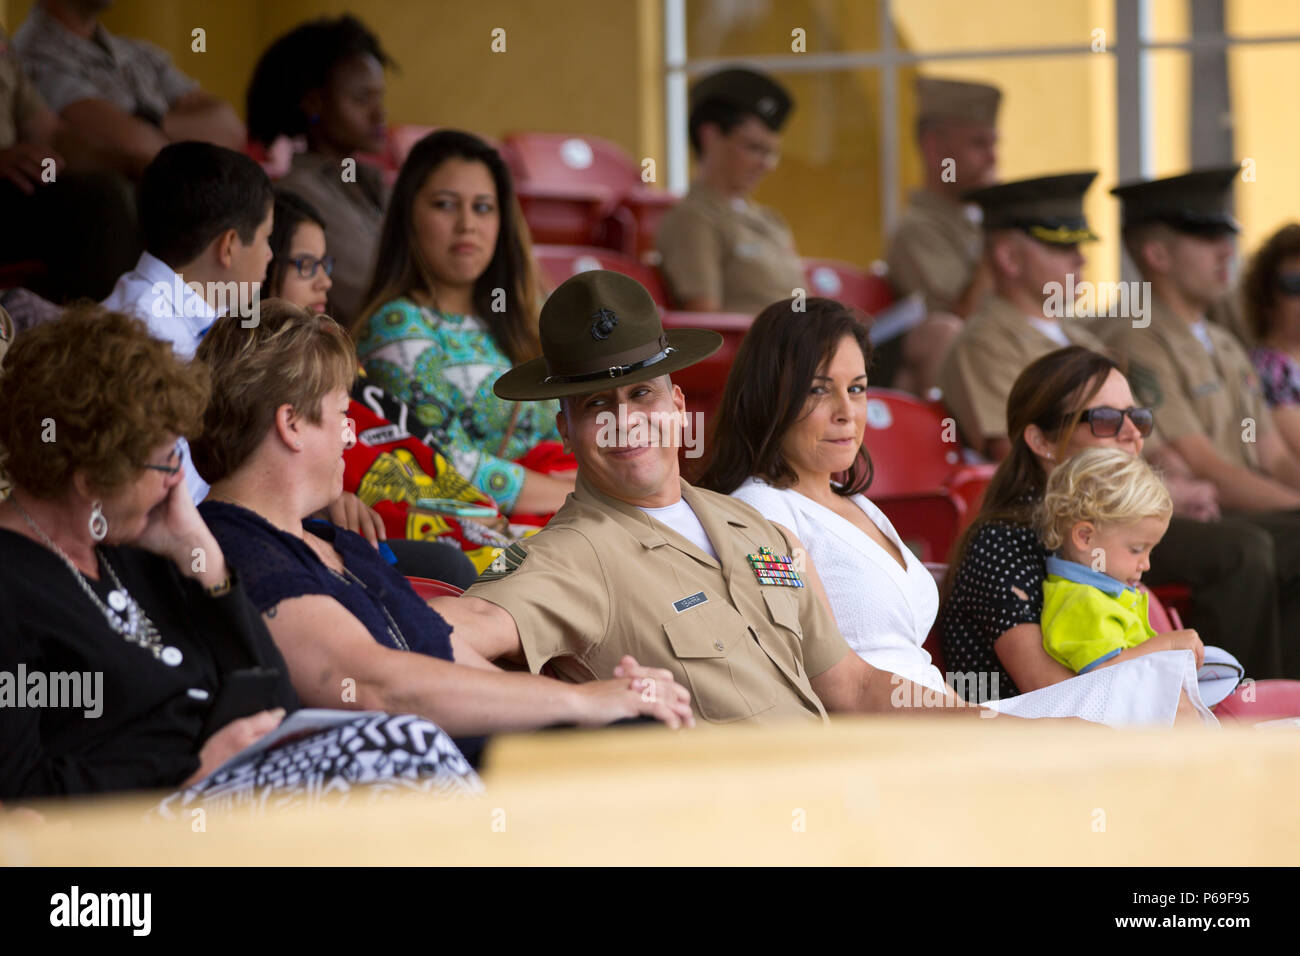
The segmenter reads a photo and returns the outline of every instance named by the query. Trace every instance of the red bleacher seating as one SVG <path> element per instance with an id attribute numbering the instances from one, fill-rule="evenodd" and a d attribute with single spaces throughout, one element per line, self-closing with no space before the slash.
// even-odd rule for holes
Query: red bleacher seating
<path id="1" fill-rule="evenodd" d="M 919 544 L 922 559 L 929 562 L 945 560 L 958 535 L 978 513 L 982 496 L 995 468 L 991 465 L 964 465 L 955 435 L 945 434 L 944 416 L 930 404 L 904 392 L 887 389 L 869 389 L 864 443 L 873 458 L 874 479 L 866 494 L 883 510 L 905 541 Z"/>
<path id="2" fill-rule="evenodd" d="M 463 594 L 463 590 L 455 585 L 449 583 L 421 577 L 407 577 L 407 581 L 421 598 L 426 601 L 432 598 L 448 596 L 457 597 Z"/>
<path id="3" fill-rule="evenodd" d="M 663 324 L 666 330 L 677 328 L 694 328 L 711 329 L 723 335 L 723 346 L 711 356 L 684 369 L 672 373 L 672 380 L 683 389 L 689 412 L 703 412 L 706 422 L 719 403 L 733 362 L 740 343 L 753 321 L 749 314 L 692 312 L 668 310 L 663 314 Z"/>
<path id="4" fill-rule="evenodd" d="M 534 253 L 552 289 L 575 274 L 594 269 L 601 269 L 619 272 L 634 278 L 649 291 L 652 297 L 661 308 L 667 304 L 666 291 L 657 271 L 631 257 L 613 250 L 597 247 L 544 245 L 534 245 Z"/>
<path id="5" fill-rule="evenodd" d="M 866 272 L 840 260 L 820 258 L 804 258 L 803 264 L 809 295 L 830 298 L 858 308 L 873 316 L 894 302 L 894 295 L 887 281 L 880 275 L 870 272 Z"/>
<path id="6" fill-rule="evenodd" d="M 641 180 L 641 168 L 618 146 L 600 137 L 557 133 L 519 132 L 506 136 L 506 153 L 516 179 L 521 205 L 535 239 L 540 242 L 576 245 L 602 245 L 638 256 L 653 248 L 653 237 L 662 214 L 677 201 L 667 191 L 647 187 Z"/>

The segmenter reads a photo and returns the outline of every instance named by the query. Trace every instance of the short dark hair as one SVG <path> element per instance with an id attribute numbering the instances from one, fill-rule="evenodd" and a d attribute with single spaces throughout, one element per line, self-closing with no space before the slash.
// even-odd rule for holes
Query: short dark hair
<path id="1" fill-rule="evenodd" d="M 688 122 L 689 139 L 693 150 L 697 156 L 703 152 L 699 136 L 699 128 L 706 123 L 711 123 L 717 126 L 725 136 L 751 116 L 768 124 L 756 111 L 746 109 L 728 101 L 715 98 L 700 102 L 691 113 Z"/>
<path id="2" fill-rule="evenodd" d="M 281 135 L 292 137 L 307 134 L 309 121 L 301 106 L 302 99 L 310 92 L 324 87 L 332 70 L 341 63 L 355 56 L 373 56 L 383 67 L 396 66 L 374 34 L 358 19 L 349 14 L 335 18 L 320 18 L 302 24 L 274 41 L 264 52 L 256 65 L 246 96 L 247 129 L 250 139 L 268 145 Z"/>
<path id="3" fill-rule="evenodd" d="M 299 226 L 305 223 L 312 223 L 325 230 L 324 219 L 316 207 L 297 194 L 285 189 L 277 188 L 274 192 L 274 224 L 268 242 L 272 254 L 262 292 L 268 297 L 279 296 L 285 271 L 285 258 L 290 255 L 293 238 Z"/>
<path id="4" fill-rule="evenodd" d="M 844 337 L 853 337 L 862 351 L 865 365 L 870 370 L 873 353 L 864 316 L 848 306 L 829 298 L 809 297 L 799 312 L 794 299 L 783 299 L 766 307 L 755 319 L 737 351 L 713 425 L 712 455 L 697 485 L 722 494 L 730 494 L 748 478 L 757 477 L 780 489 L 791 486 L 798 476 L 780 452 L 787 431 L 803 417 L 814 378 L 829 363 Z M 863 493 L 872 481 L 873 465 L 864 444 L 836 491 L 842 496 Z"/>
<path id="5" fill-rule="evenodd" d="M 273 193 L 269 177 L 252 158 L 222 147 L 197 141 L 176 142 L 163 147 L 144 171 L 138 194 L 139 221 L 146 251 L 174 268 L 193 260 L 218 236 L 233 227 L 243 242 L 249 243 L 272 207 Z"/>

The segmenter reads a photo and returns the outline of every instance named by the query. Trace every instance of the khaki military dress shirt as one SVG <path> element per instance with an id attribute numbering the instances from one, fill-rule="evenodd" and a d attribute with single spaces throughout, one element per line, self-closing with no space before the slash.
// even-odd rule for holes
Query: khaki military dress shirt
<path id="1" fill-rule="evenodd" d="M 889 282 L 900 297 L 920 292 L 930 311 L 952 311 L 969 285 L 976 271 L 983 248 L 983 236 L 977 213 L 973 215 L 970 206 L 948 199 L 929 190 L 917 190 L 912 195 L 900 223 L 892 236 L 886 258 Z"/>
<path id="2" fill-rule="evenodd" d="M 529 669 L 576 681 L 610 678 L 623 655 L 633 655 L 642 665 L 666 668 L 690 691 L 695 715 L 710 722 L 772 722 L 791 719 L 826 720 L 826 711 L 809 682 L 851 653 L 832 616 L 811 588 L 761 583 L 746 557 L 767 546 L 775 556 L 793 556 L 789 539 L 743 501 L 681 484 L 682 494 L 697 516 L 718 555 L 716 560 L 678 533 L 630 505 L 597 492 L 580 477 L 574 494 L 541 532 L 515 545 L 466 593 L 505 608 L 516 622 Z"/>
<path id="3" fill-rule="evenodd" d="M 773 302 L 792 297 L 794 289 L 807 287 L 802 264 L 788 226 L 778 212 L 742 199 L 724 197 L 701 183 L 694 184 L 684 199 L 665 215 L 656 238 L 662 259 L 661 268 L 678 303 L 704 298 L 720 302 L 724 311 L 755 314 Z"/>
<path id="4" fill-rule="evenodd" d="M 1259 471 L 1258 437 L 1273 429 L 1271 415 L 1263 398 L 1260 382 L 1244 349 L 1227 330 L 1209 321 L 1203 324 L 1214 351 L 1207 350 L 1188 324 L 1158 299 L 1152 299 L 1150 326 L 1136 329 L 1128 323 L 1118 324 L 1107 342 L 1129 362 L 1128 376 L 1137 400 L 1154 408 L 1157 433 L 1168 442 L 1189 434 L 1205 434 L 1225 460 Z"/>
<path id="5" fill-rule="evenodd" d="M 952 412 L 965 440 L 977 448 L 986 440 L 1007 436 L 1007 402 L 1011 389 L 1020 373 L 1035 360 L 1064 346 L 1033 324 L 1023 311 L 999 295 L 991 294 L 967 321 L 942 362 L 938 380 L 945 404 Z M 1058 321 L 1058 325 L 1068 342 L 1101 351 L 1107 348 L 1087 320 L 1066 318 Z"/>

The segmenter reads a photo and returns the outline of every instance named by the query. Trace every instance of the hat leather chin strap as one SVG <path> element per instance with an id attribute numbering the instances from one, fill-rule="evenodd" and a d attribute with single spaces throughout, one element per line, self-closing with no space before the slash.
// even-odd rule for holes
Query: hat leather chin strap
<path id="1" fill-rule="evenodd" d="M 634 349 L 605 356 L 601 360 L 614 363 L 595 371 L 578 371 L 571 365 L 546 359 L 547 371 L 566 374 L 550 374 L 543 380 L 543 384 L 568 384 L 617 378 L 661 362 L 678 350 L 668 344 L 666 334 L 661 333 L 657 341 Z M 654 349 L 658 349 L 646 357 L 647 348 Z"/>

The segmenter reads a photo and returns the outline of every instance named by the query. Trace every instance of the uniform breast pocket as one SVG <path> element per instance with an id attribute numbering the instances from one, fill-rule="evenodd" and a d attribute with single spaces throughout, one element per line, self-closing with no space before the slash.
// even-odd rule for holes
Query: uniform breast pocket
<path id="1" fill-rule="evenodd" d="M 705 604 L 665 622 L 663 626 L 668 641 L 686 673 L 695 707 L 705 719 L 715 722 L 728 722 L 745 719 L 775 705 L 775 690 L 771 682 L 755 665 L 758 652 L 748 627 L 741 616 L 730 606 Z"/>
<path id="2" fill-rule="evenodd" d="M 786 588 L 764 587 L 761 592 L 771 620 L 776 627 L 760 638 L 763 648 L 774 661 L 785 670 L 797 676 L 802 676 L 802 628 L 799 616 L 798 599 L 794 590 Z"/>

